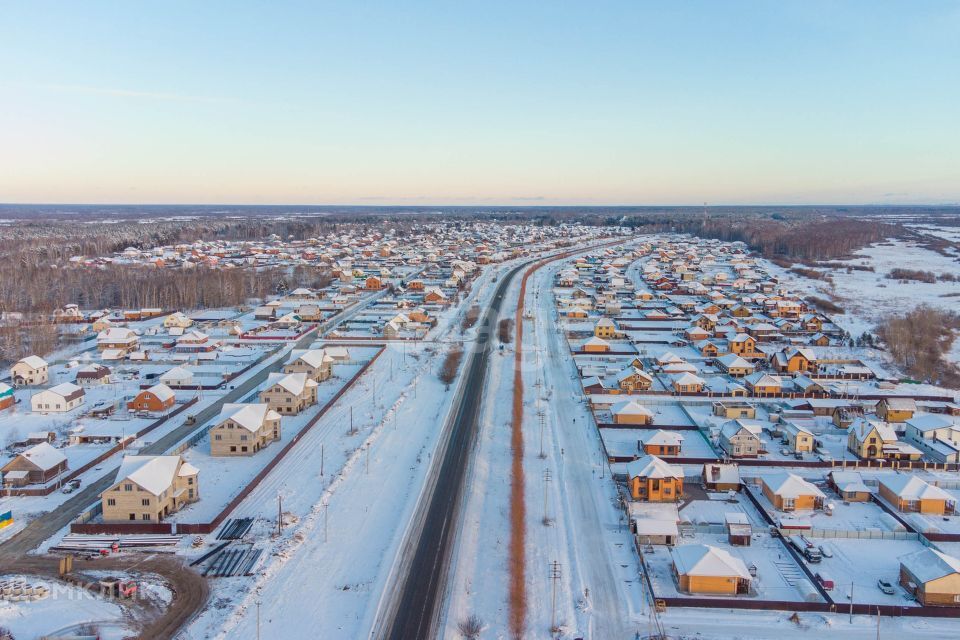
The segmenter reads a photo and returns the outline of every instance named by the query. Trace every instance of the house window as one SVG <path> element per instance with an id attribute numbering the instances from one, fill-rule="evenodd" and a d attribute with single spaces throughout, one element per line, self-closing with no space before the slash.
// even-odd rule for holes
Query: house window
<path id="1" fill-rule="evenodd" d="M 142 499 L 142 506 L 150 506 L 150 499 L 146 498 L 147 499 Z"/>
<path id="2" fill-rule="evenodd" d="M 129 516 L 129 520 L 134 521 L 132 520 L 136 520 L 136 514 L 132 513 L 130 513 Z"/>
<path id="3" fill-rule="evenodd" d="M 115 499 L 111 498 L 107 499 L 107 505 L 110 506 L 116 506 L 116 502 Z"/>
<path id="4" fill-rule="evenodd" d="M 220 434 L 215 434 L 215 440 L 219 441 L 222 440 L 222 435 Z"/>
<path id="5" fill-rule="evenodd" d="M 146 513 L 142 514 L 142 520 L 145 521 L 149 521 L 151 520 L 151 516 L 149 513 Z"/>
<path id="6" fill-rule="evenodd" d="M 133 491 L 133 485 L 131 484 L 125 484 L 124 487 L 124 491 Z"/>
<path id="7" fill-rule="evenodd" d="M 193 477 L 189 477 L 187 481 L 188 485 L 193 485 L 194 481 L 194 479 Z"/>
<path id="8" fill-rule="evenodd" d="M 236 452 L 237 449 L 236 446 L 230 446 L 230 451 L 232 452 Z"/>

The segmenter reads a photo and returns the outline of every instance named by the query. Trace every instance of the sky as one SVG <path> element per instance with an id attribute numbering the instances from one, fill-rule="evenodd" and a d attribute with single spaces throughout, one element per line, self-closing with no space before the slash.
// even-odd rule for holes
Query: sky
<path id="1" fill-rule="evenodd" d="M 960 201 L 960 2 L 934 0 L 891 2 L 881 0 L 634 1 L 342 1 L 64 2 L 0 0 L 0 202 L 23 203 L 613 205 L 710 204 L 936 204 Z"/>

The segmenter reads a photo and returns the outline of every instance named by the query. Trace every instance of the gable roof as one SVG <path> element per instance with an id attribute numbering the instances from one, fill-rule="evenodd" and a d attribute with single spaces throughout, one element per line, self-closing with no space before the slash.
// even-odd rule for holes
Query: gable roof
<path id="1" fill-rule="evenodd" d="M 280 417 L 275 411 L 271 410 L 267 404 L 263 403 L 229 403 L 224 405 L 216 421 L 218 425 L 229 419 L 251 432 L 256 432 L 261 426 L 266 419 L 276 419 Z"/>
<path id="2" fill-rule="evenodd" d="M 52 446 L 47 442 L 42 442 L 22 452 L 20 455 L 28 460 L 37 467 L 43 471 L 47 471 L 54 468 L 67 460 L 66 456 L 60 451 Z"/>
<path id="3" fill-rule="evenodd" d="M 128 480 L 136 484 L 153 495 L 159 496 L 172 485 L 182 458 L 178 455 L 162 455 L 150 456 L 128 455 L 124 457 L 115 479 L 115 484 Z M 195 468 L 184 462 L 180 475 L 191 475 Z"/>
<path id="4" fill-rule="evenodd" d="M 722 577 L 734 576 L 743 579 L 750 580 L 751 576 L 744 562 L 727 551 L 710 545 L 697 544 L 679 546 L 672 550 L 673 561 L 678 573 L 684 575 Z"/>
<path id="5" fill-rule="evenodd" d="M 797 475 L 787 472 L 779 472 L 762 476 L 762 481 L 775 495 L 786 498 L 794 498 L 811 495 L 821 498 L 826 498 L 825 494 L 821 490 L 811 483 Z"/>
<path id="6" fill-rule="evenodd" d="M 948 576 L 960 573 L 960 559 L 954 557 L 932 548 L 928 547 L 919 551 L 900 557 L 900 562 L 915 578 L 924 583 Z"/>

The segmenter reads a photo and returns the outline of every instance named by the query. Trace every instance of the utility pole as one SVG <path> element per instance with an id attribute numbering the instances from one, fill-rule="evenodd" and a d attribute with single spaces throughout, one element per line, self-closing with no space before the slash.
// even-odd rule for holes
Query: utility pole
<path id="1" fill-rule="evenodd" d="M 550 566 L 549 577 L 551 579 L 552 587 L 552 602 L 551 625 L 550 631 L 552 635 L 556 626 L 556 595 L 557 583 L 561 576 L 560 564 L 556 561 L 553 561 Z"/>
<path id="2" fill-rule="evenodd" d="M 368 444 L 364 446 L 365 452 L 365 473 L 369 475 L 369 444 Z"/>
<path id="3" fill-rule="evenodd" d="M 324 476 L 324 461 L 325 457 L 324 452 L 324 443 L 321 443 L 321 458 L 320 477 Z"/>
<path id="4" fill-rule="evenodd" d="M 278 491 L 278 519 L 277 521 L 278 535 L 282 534 L 282 496 Z"/>
<path id="5" fill-rule="evenodd" d="M 257 599 L 256 604 L 256 636 L 257 640 L 260 640 L 261 635 L 260 634 L 260 613 L 261 601 Z"/>
<path id="6" fill-rule="evenodd" d="M 540 423 L 540 451 L 539 456 L 541 459 L 545 459 L 544 444 L 545 417 L 545 416 L 541 413 L 539 417 Z"/>
<path id="7" fill-rule="evenodd" d="M 328 539 L 328 504 L 325 500 L 323 504 L 324 514 L 324 542 L 326 543 Z"/>
<path id="8" fill-rule="evenodd" d="M 352 435 L 356 433 L 354 426 L 353 413 L 353 407 L 351 404 L 350 409 L 350 427 L 349 434 Z"/>
<path id="9" fill-rule="evenodd" d="M 854 599 L 853 595 L 854 593 L 854 581 L 851 582 L 850 597 L 849 622 L 852 624 L 853 607 Z"/>
<path id="10" fill-rule="evenodd" d="M 543 510 L 544 514 L 543 519 L 545 525 L 549 523 L 548 512 L 548 487 L 551 480 L 551 473 L 550 469 L 546 469 L 543 473 L 544 489 L 544 501 Z"/>
<path id="11" fill-rule="evenodd" d="M 877 612 L 877 621 L 876 636 L 876 640 L 880 640 L 880 633 L 881 615 L 880 608 L 878 605 Z"/>

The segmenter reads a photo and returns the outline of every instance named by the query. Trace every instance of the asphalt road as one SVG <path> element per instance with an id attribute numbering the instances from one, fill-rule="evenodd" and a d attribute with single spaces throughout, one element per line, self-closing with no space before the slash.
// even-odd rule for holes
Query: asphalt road
<path id="1" fill-rule="evenodd" d="M 393 602 L 382 636 L 391 640 L 411 640 L 435 637 L 434 631 L 459 517 L 462 493 L 469 458 L 474 446 L 489 354 L 492 349 L 497 319 L 507 290 L 515 275 L 528 265 L 522 264 L 503 276 L 483 317 L 478 324 L 477 340 L 465 368 L 465 377 L 455 398 L 448 438 L 432 493 L 423 504 L 416 544 L 408 566 L 398 580 L 400 590 Z"/>

